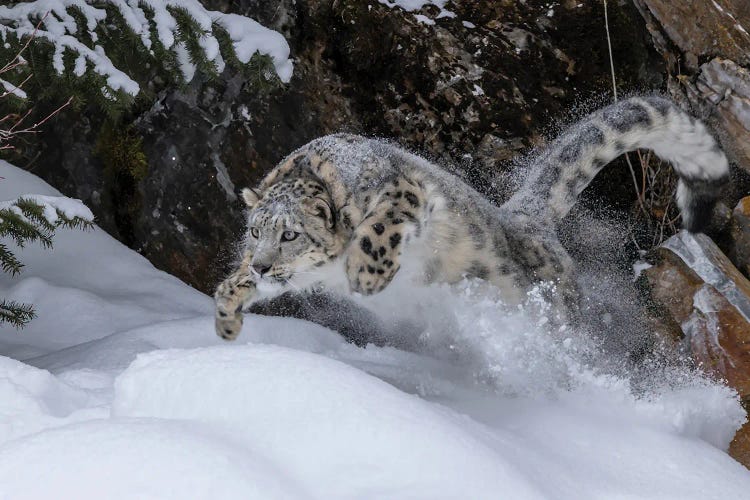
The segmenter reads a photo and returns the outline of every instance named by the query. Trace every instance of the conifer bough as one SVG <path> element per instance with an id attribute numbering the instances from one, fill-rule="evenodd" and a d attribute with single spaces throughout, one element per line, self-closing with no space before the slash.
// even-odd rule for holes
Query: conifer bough
<path id="1" fill-rule="evenodd" d="M 193 79 L 197 68 L 220 74 L 228 61 L 238 65 L 248 65 L 255 54 L 269 57 L 279 79 L 284 83 L 290 80 L 293 68 L 289 55 L 289 46 L 281 34 L 265 27 L 247 17 L 207 10 L 196 0 L 38 0 L 9 6 L 0 6 L 0 42 L 7 48 L 11 43 L 34 37 L 34 43 L 49 43 L 53 47 L 51 63 L 58 76 L 70 72 L 78 78 L 91 71 L 103 78 L 102 95 L 114 100 L 119 95 L 136 96 L 141 90 L 136 80 L 123 69 L 116 67 L 99 42 L 101 36 L 125 29 L 134 36 L 149 54 L 166 56 L 162 64 L 174 66 L 186 83 Z"/>
<path id="2" fill-rule="evenodd" d="M 19 249 L 31 242 L 39 243 L 46 248 L 51 248 L 53 234 L 58 227 L 77 228 L 89 228 L 93 226 L 93 213 L 79 201 L 64 197 L 33 195 L 25 195 L 13 200 L 0 201 L 0 266 L 1 270 L 14 276 L 21 272 L 23 265 L 13 252 L 10 245 L 11 240 Z M 0 299 L 0 324 L 8 323 L 18 328 L 22 327 L 35 316 L 33 306 L 10 300 Z"/>

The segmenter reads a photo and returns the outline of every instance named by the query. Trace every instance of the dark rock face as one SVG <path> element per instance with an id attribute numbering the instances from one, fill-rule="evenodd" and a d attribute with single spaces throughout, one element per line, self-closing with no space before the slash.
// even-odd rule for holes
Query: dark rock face
<path id="1" fill-rule="evenodd" d="M 196 82 L 183 92 L 166 92 L 152 109 L 135 122 L 144 139 L 143 148 L 149 160 L 149 172 L 140 185 L 142 195 L 139 214 L 134 218 L 134 236 L 138 247 L 155 265 L 174 273 L 189 283 L 208 292 L 221 277 L 234 255 L 234 248 L 244 233 L 243 207 L 236 194 L 241 187 L 254 184 L 284 155 L 310 139 L 310 131 L 319 130 L 320 126 L 312 117 L 298 113 L 304 106 L 304 100 L 296 91 L 277 92 L 260 100 L 242 90 L 243 83 L 237 75 L 218 85 L 206 86 Z"/>
<path id="2" fill-rule="evenodd" d="M 496 179 L 523 149 L 542 143 L 548 127 L 575 106 L 596 95 L 606 95 L 611 85 L 601 2 L 565 1 L 551 9 L 545 2 L 487 1 L 458 1 L 446 4 L 457 16 L 437 19 L 438 9 L 430 5 L 418 12 L 435 23 L 423 24 L 411 13 L 376 2 L 281 0 L 277 2 L 206 0 L 206 7 L 248 15 L 286 35 L 295 61 L 295 74 L 289 85 L 259 95 L 242 76 L 228 72 L 215 81 L 195 80 L 184 89 L 167 89 L 119 126 L 133 136 L 124 151 L 125 167 L 113 168 L 101 137 L 106 118 L 92 111 L 64 113 L 41 137 L 45 149 L 30 168 L 67 194 L 81 199 L 93 209 L 101 226 L 159 266 L 207 293 L 227 270 L 243 230 L 242 205 L 236 198 L 239 188 L 256 183 L 283 156 L 317 136 L 343 130 L 388 137 L 446 163 L 458 164 L 457 171 L 477 188 L 499 199 L 505 195 Z M 627 2 L 610 2 L 610 24 L 619 83 L 625 88 L 650 90 L 661 86 L 662 62 L 649 47 L 645 26 L 635 8 Z M 144 153 L 147 165 L 131 167 L 127 158 Z"/>

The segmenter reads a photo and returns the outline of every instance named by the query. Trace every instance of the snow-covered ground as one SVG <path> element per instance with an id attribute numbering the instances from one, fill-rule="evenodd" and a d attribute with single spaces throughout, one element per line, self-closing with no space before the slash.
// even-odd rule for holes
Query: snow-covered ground
<path id="1" fill-rule="evenodd" d="M 750 499 L 750 473 L 723 452 L 745 416 L 732 390 L 676 368 L 670 374 L 671 384 L 641 383 L 635 395 L 627 376 L 606 375 L 596 368 L 597 351 L 581 333 L 547 330 L 543 320 L 544 303 L 533 295 L 524 309 L 506 308 L 493 291 L 477 283 L 404 291 L 404 284 L 375 298 L 371 306 L 407 312 L 406 318 L 384 317 L 384 321 L 421 318 L 426 323 L 417 348 L 409 352 L 391 347 L 356 348 L 331 331 L 299 320 L 248 316 L 240 341 L 228 345 L 214 336 L 211 299 L 163 272 L 98 229 L 85 232 L 59 230 L 51 252 L 32 246 L 16 253 L 27 266 L 18 278 L 0 275 L 0 296 L 35 304 L 39 316 L 21 332 L 3 324 L 0 344 L 0 462 L 0 498 L 298 498 L 645 499 Z M 0 201 L 23 194 L 58 195 L 56 191 L 32 175 L 0 161 Z"/>

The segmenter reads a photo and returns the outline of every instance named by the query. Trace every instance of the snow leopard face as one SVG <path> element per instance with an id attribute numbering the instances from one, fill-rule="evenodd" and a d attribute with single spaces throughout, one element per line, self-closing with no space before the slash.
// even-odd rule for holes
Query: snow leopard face
<path id="1" fill-rule="evenodd" d="M 335 214 L 330 197 L 320 183 L 307 179 L 297 179 L 287 182 L 281 182 L 270 187 L 262 194 L 248 189 L 242 190 L 243 199 L 250 209 L 245 243 L 246 249 L 252 256 L 250 268 L 256 279 L 268 281 L 285 283 L 296 273 L 304 272 L 316 266 L 321 266 L 339 255 L 343 246 L 337 237 Z"/>

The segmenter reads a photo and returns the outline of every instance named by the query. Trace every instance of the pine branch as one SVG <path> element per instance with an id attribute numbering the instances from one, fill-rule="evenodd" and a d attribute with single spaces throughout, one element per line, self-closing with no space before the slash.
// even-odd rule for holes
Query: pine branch
<path id="1" fill-rule="evenodd" d="M 46 249 L 52 246 L 52 232 L 44 226 L 41 228 L 37 226 L 22 213 L 19 213 L 21 209 L 14 210 L 13 206 L 0 209 L 0 237 L 11 237 L 19 247 L 23 248 L 27 242 L 40 242 Z"/>
<path id="2" fill-rule="evenodd" d="M 93 226 L 93 216 L 84 205 L 59 197 L 33 195 L 33 197 L 21 197 L 13 201 L 0 203 L 0 237 L 10 237 L 20 248 L 29 242 L 40 242 L 45 248 L 50 248 L 55 230 L 60 227 L 89 229 Z M 35 316 L 32 306 L 4 300 L 0 306 L 0 323 L 10 323 L 17 328 L 21 327 Z M 16 276 L 24 266 L 5 244 L 0 243 L 0 267 L 2 271 Z"/>
<path id="3" fill-rule="evenodd" d="M 198 72 L 212 80 L 222 72 L 226 65 L 261 76 L 261 92 L 268 86 L 290 81 L 292 69 L 288 45 L 281 34 L 262 26 L 248 17 L 208 10 L 197 0 L 86 0 L 74 2 L 67 0 L 37 0 L 0 7 L 0 60 L 11 59 L 10 72 L 20 84 L 0 83 L 13 91 L 10 96 L 35 99 L 59 95 L 74 96 L 80 107 L 85 100 L 92 101 L 115 119 L 143 93 L 154 95 L 154 85 L 163 86 L 165 82 L 186 83 Z M 31 65 L 25 59 L 13 58 L 19 51 L 26 52 Z"/>
<path id="4" fill-rule="evenodd" d="M 76 215 L 71 217 L 59 208 L 53 205 L 55 197 L 39 197 L 48 201 L 41 203 L 33 199 L 22 197 L 11 202 L 4 202 L 0 208 L 0 237 L 11 237 L 19 247 L 24 247 L 27 242 L 39 242 L 46 248 L 50 248 L 52 244 L 52 237 L 56 228 L 63 227 L 77 229 L 87 229 L 93 227 L 93 218 L 87 218 Z"/>
<path id="5" fill-rule="evenodd" d="M 20 273 L 20 272 L 23 267 L 23 265 L 8 248 L 4 243 L 0 243 L 0 266 L 3 272 L 11 274 L 11 276 L 15 276 Z"/>
<path id="6" fill-rule="evenodd" d="M 87 230 L 93 228 L 94 224 L 93 221 L 77 216 L 72 218 L 68 218 L 66 214 L 58 209 L 57 212 L 58 217 L 58 221 L 57 226 L 72 229 Z"/>
<path id="7" fill-rule="evenodd" d="M 19 198 L 14 202 L 14 206 L 18 207 L 26 218 L 30 220 L 35 226 L 39 227 L 41 231 L 51 234 L 54 230 L 55 226 L 53 222 L 49 221 L 45 214 L 45 207 L 38 203 L 27 198 Z"/>
<path id="8" fill-rule="evenodd" d="M 22 328 L 31 320 L 37 316 L 32 306 L 28 304 L 24 304 L 13 301 L 9 301 L 3 300 L 0 304 L 0 324 L 5 323 L 9 323 L 17 329 Z"/>

